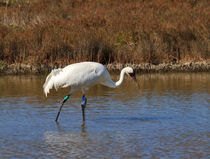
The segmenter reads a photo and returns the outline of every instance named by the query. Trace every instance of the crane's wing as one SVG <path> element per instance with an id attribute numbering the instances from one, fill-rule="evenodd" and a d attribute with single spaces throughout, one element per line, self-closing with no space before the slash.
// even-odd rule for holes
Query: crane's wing
<path id="1" fill-rule="evenodd" d="M 62 71 L 62 69 L 55 69 L 51 71 L 51 72 L 47 77 L 45 82 L 43 86 L 44 92 L 47 98 L 47 94 L 49 93 L 49 90 L 53 88 L 54 86 L 57 91 L 58 82 L 57 84 L 56 79 L 59 75 L 60 77 L 60 75 Z"/>
<path id="2" fill-rule="evenodd" d="M 101 80 L 103 80 L 103 75 L 105 71 L 106 73 L 106 68 L 102 65 L 98 63 L 90 62 L 81 62 L 83 63 L 78 63 L 70 65 L 62 69 L 54 69 L 47 77 L 44 85 L 43 86 L 46 97 L 49 92 L 49 90 L 53 88 L 53 86 L 56 90 L 60 87 L 66 87 L 70 86 L 79 87 L 85 87 L 87 88 L 98 83 L 100 83 Z"/>

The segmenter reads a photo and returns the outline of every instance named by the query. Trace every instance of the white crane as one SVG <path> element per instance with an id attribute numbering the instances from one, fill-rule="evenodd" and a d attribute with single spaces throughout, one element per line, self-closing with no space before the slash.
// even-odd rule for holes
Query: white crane
<path id="1" fill-rule="evenodd" d="M 72 95 L 75 91 L 80 90 L 81 90 L 83 95 L 82 99 L 81 108 L 82 106 L 83 123 L 85 120 L 85 110 L 87 99 L 85 96 L 85 92 L 91 87 L 97 84 L 101 84 L 112 88 L 115 88 L 122 84 L 124 77 L 125 74 L 129 75 L 138 84 L 136 79 L 134 70 L 130 67 L 126 67 L 122 69 L 120 74 L 120 78 L 117 82 L 113 82 L 107 69 L 105 66 L 99 63 L 95 62 L 80 62 L 82 63 L 77 63 L 69 65 L 61 69 L 62 68 L 52 70 L 50 74 L 47 77 L 45 82 L 43 86 L 44 92 L 46 96 L 53 87 L 57 90 L 60 87 L 64 88 L 69 86 L 72 88 L 71 89 L 68 95 L 64 98 L 62 103 L 61 104 L 55 120 L 57 122 L 60 113 L 64 103 L 68 100 L 70 95 Z"/>

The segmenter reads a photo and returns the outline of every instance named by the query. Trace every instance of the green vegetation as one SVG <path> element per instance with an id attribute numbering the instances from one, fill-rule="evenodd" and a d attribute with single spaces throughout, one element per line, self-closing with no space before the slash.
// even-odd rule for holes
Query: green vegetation
<path id="1" fill-rule="evenodd" d="M 0 72 L 4 72 L 7 68 L 7 65 L 2 61 L 0 61 Z"/>
<path id="2" fill-rule="evenodd" d="M 81 61 L 97 61 L 104 64 L 111 63 L 139 63 L 143 62 L 154 63 L 182 61 L 205 61 L 210 59 L 210 49 L 209 45 L 210 39 L 210 13 L 208 0 L 113 0 L 17 0 L 0 0 L 0 56 L 1 66 L 7 64 L 20 63 L 32 65 L 66 65 L 70 63 Z"/>

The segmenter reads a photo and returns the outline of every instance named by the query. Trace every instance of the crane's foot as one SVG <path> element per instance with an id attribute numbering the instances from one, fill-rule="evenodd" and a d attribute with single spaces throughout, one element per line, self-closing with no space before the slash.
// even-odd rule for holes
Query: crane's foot
<path id="1" fill-rule="evenodd" d="M 87 97 L 86 99 L 84 95 L 82 98 L 81 106 L 82 110 L 83 121 L 83 125 L 84 125 L 85 119 L 85 110 L 87 101 Z"/>

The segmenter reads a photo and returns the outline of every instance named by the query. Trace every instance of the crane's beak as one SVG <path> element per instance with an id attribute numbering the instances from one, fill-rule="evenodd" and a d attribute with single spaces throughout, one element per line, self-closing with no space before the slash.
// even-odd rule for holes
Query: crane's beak
<path id="1" fill-rule="evenodd" d="M 129 73 L 130 77 L 133 79 L 136 84 L 139 90 L 140 88 L 140 86 L 136 78 L 135 72 L 133 73 Z"/>
<path id="2" fill-rule="evenodd" d="M 139 90 L 140 88 L 140 86 L 136 78 L 136 76 L 134 76 L 132 77 L 138 88 Z"/>

